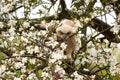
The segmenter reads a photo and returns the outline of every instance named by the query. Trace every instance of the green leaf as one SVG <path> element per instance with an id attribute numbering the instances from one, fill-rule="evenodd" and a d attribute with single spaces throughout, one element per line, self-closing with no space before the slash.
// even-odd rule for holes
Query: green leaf
<path id="1" fill-rule="evenodd" d="M 38 70 L 38 74 L 41 75 L 42 75 L 43 70 Z"/>
<path id="2" fill-rule="evenodd" d="M 17 71 L 16 72 L 15 76 L 18 77 L 20 77 L 21 73 L 21 71 L 19 70 Z"/>
<path id="3" fill-rule="evenodd" d="M 12 76 L 8 74 L 5 74 L 5 78 L 8 79 L 12 78 Z"/>
<path id="4" fill-rule="evenodd" d="M 2 58 L 6 58 L 7 56 L 5 53 L 1 52 L 0 53 L 0 60 Z"/>

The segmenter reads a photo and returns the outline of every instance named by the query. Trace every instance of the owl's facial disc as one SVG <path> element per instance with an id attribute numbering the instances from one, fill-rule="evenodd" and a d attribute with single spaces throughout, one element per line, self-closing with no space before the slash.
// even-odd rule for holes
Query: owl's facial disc
<path id="1" fill-rule="evenodd" d="M 61 31 L 59 31 L 60 38 L 64 40 L 69 38 L 71 34 L 71 32 L 64 33 Z"/>

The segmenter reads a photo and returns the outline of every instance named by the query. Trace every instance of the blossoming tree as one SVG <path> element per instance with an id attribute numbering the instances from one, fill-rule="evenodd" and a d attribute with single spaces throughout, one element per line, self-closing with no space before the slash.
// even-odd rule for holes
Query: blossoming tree
<path id="1" fill-rule="evenodd" d="M 120 0 L 70 0 L 72 5 L 68 8 L 70 4 L 66 4 L 68 0 L 0 0 L 0 80 L 118 80 L 120 77 L 120 68 L 119 61 L 120 63 L 119 57 L 120 55 L 115 53 L 120 53 L 119 48 L 117 45 L 120 41 L 119 31 L 120 29 Z M 56 25 L 57 27 L 62 19 L 77 20 L 79 24 L 76 24 L 78 27 L 76 34 L 74 34 L 76 37 L 76 48 L 72 54 L 72 59 L 67 59 L 64 53 L 67 45 L 64 42 L 60 44 L 57 40 L 56 31 L 55 33 Z M 43 7 L 38 10 L 39 18 L 32 18 L 30 17 L 32 10 L 39 6 Z M 108 24 L 110 18 L 105 18 L 105 21 L 103 21 L 102 16 L 106 17 L 107 13 L 116 21 L 112 25 Z M 22 8 L 23 12 L 23 17 L 21 18 L 18 17 L 20 13 L 16 12 Z M 49 26 L 46 28 L 38 25 L 41 24 Z M 101 6 L 95 6 L 97 2 L 101 3 Z M 115 16 L 112 15 L 111 12 L 114 12 Z M 101 35 L 104 37 L 97 37 Z M 89 34 L 86 33 L 90 30 Z M 58 44 L 59 46 L 61 48 L 58 48 Z"/>

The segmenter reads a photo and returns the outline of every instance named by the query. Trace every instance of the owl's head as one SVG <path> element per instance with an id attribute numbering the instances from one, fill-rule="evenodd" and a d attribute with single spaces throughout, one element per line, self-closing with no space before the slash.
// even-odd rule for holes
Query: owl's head
<path id="1" fill-rule="evenodd" d="M 57 26 L 56 33 L 58 38 L 62 40 L 65 40 L 73 36 L 76 32 L 75 28 L 76 29 L 74 26 L 74 23 L 69 20 L 65 20 L 63 21 L 62 21 L 58 27 Z"/>

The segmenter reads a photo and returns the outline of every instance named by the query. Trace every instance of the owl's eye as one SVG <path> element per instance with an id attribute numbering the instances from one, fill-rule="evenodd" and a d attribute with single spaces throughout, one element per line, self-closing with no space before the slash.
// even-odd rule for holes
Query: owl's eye
<path id="1" fill-rule="evenodd" d="M 68 32 L 67 35 L 70 35 L 71 32 Z"/>

